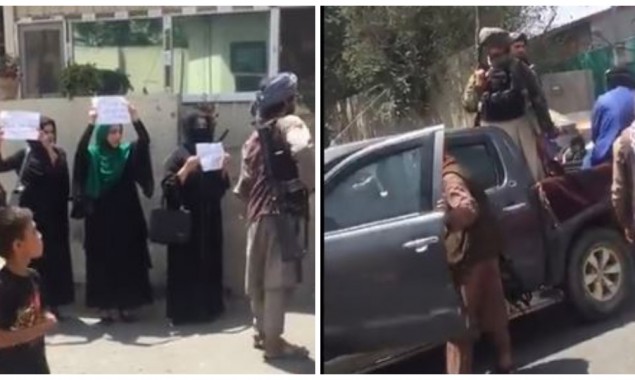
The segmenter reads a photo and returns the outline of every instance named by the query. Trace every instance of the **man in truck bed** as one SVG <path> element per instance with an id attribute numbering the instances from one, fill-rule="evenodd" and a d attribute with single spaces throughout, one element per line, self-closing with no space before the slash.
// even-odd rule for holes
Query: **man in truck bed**
<path id="1" fill-rule="evenodd" d="M 501 233 L 498 225 L 493 222 L 496 218 L 490 207 L 485 193 L 468 178 L 454 158 L 445 154 L 442 174 L 443 184 L 443 198 L 441 206 L 446 209 L 446 234 L 445 239 L 446 251 L 454 283 L 461 297 L 468 321 L 468 334 L 448 343 L 446 352 L 447 374 L 464 374 L 471 373 L 474 341 L 478 332 L 490 333 L 498 352 L 497 373 L 509 373 L 512 368 L 511 342 L 508 329 L 508 318 L 499 265 L 499 258 L 502 253 Z"/>
<path id="2" fill-rule="evenodd" d="M 479 62 L 479 67 L 470 78 L 463 95 L 463 105 L 466 111 L 477 114 L 481 124 L 495 126 L 505 131 L 520 148 L 525 158 L 535 180 L 539 181 L 546 176 L 543 160 L 539 147 L 543 135 L 551 138 L 557 136 L 557 131 L 550 116 L 545 98 L 535 75 L 525 63 L 510 54 L 511 39 L 507 31 L 497 28 L 483 28 L 479 34 L 479 43 L 487 58 L 487 64 Z M 540 133 L 535 130 L 534 119 L 528 112 L 528 105 L 531 105 L 531 110 L 539 127 Z"/>

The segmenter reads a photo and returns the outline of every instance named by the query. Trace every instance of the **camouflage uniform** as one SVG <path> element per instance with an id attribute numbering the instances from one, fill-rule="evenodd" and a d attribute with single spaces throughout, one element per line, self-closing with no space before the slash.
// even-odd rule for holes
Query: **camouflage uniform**
<path id="1" fill-rule="evenodd" d="M 516 119 L 501 121 L 488 120 L 486 115 L 480 115 L 481 125 L 489 125 L 498 127 L 504 130 L 514 141 L 519 146 L 523 153 L 535 180 L 540 180 L 546 176 L 541 155 L 539 152 L 540 134 L 550 135 L 555 134 L 556 129 L 550 115 L 545 97 L 536 76 L 526 64 L 516 58 L 510 58 L 509 70 L 512 71 L 512 76 L 518 79 L 521 83 L 527 106 L 525 114 Z M 477 87 L 476 75 L 472 73 L 464 92 L 462 102 L 465 110 L 471 113 L 479 113 L 483 89 Z M 494 43 L 504 44 L 506 40 L 510 42 L 508 33 L 501 29 L 495 28 L 484 28 L 480 34 L 480 40 L 482 45 Z"/>

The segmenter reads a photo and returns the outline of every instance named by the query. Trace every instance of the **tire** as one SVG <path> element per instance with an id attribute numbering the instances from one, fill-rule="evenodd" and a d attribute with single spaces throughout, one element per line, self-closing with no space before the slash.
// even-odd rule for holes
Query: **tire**
<path id="1" fill-rule="evenodd" d="M 588 321 L 602 320 L 618 312 L 628 299 L 633 289 L 633 262 L 630 249 L 623 237 L 613 229 L 595 228 L 583 231 L 574 244 L 569 256 L 567 268 L 567 281 L 566 285 L 569 301 L 582 318 Z M 594 266 L 594 262 L 605 270 L 595 270 L 599 266 Z M 605 265 L 599 263 L 609 257 Z M 617 275 L 615 267 L 619 269 L 619 276 Z M 607 283 L 611 283 L 614 285 L 609 287 Z M 587 281 L 592 283 L 587 286 Z"/>

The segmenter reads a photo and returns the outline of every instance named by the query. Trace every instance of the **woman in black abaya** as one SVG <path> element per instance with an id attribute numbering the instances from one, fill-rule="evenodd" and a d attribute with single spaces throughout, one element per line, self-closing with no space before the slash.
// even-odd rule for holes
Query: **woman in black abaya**
<path id="1" fill-rule="evenodd" d="M 190 241 L 185 244 L 173 244 L 168 247 L 167 315 L 174 325 L 211 321 L 224 311 L 223 292 L 223 236 L 221 200 L 229 186 L 229 179 L 226 167 L 229 155 L 225 156 L 223 170 L 203 172 L 196 154 L 196 143 L 213 143 L 215 121 L 208 115 L 195 113 L 186 117 L 182 124 L 184 139 L 184 144 L 175 151 L 166 162 L 166 175 L 162 182 L 162 186 L 168 207 L 172 209 L 184 208 L 190 211 L 192 219 L 192 232 Z"/>
<path id="2" fill-rule="evenodd" d="M 26 157 L 22 179 L 24 187 L 20 200 L 20 206 L 28 208 L 33 212 L 35 221 L 42 235 L 44 246 L 43 256 L 31 264 L 39 273 L 43 282 L 43 302 L 55 314 L 59 317 L 59 307 L 74 302 L 74 288 L 69 236 L 68 202 L 70 182 L 68 166 L 65 151 L 56 144 L 57 129 L 54 120 L 43 116 L 40 123 L 40 141 L 28 141 L 29 148 L 20 150 L 7 158 L 0 156 L 0 172 L 15 171 L 18 175 Z"/>
<path id="3" fill-rule="evenodd" d="M 102 323 L 110 324 L 118 317 L 125 322 L 136 320 L 131 313 L 133 309 L 152 302 L 153 298 L 148 273 L 151 266 L 147 240 L 147 226 L 137 190 L 138 184 L 147 198 L 152 196 L 154 184 L 149 151 L 150 137 L 134 108 L 130 106 L 130 114 L 138 139 L 131 143 L 122 141 L 123 126 L 119 125 L 94 125 L 97 115 L 91 110 L 91 120 L 79 143 L 75 160 L 73 186 L 74 207 L 72 217 L 85 218 L 85 232 L 84 245 L 86 257 L 87 291 L 86 298 L 87 306 L 100 309 L 102 313 Z M 89 143 L 95 129 L 95 143 Z"/>

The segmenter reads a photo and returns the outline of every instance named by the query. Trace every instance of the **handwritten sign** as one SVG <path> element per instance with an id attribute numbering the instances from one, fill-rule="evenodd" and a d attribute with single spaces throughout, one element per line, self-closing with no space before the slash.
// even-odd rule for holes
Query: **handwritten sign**
<path id="1" fill-rule="evenodd" d="M 101 97 L 93 98 L 93 105 L 97 110 L 97 118 L 96 123 L 99 124 L 111 125 L 128 124 L 132 123 L 128 107 L 128 104 L 125 98 L 120 96 L 107 96 Z"/>
<path id="2" fill-rule="evenodd" d="M 197 156 L 200 158 L 202 168 L 204 172 L 219 170 L 221 170 L 223 166 L 223 161 L 225 153 L 222 143 L 200 143 L 196 145 Z"/>
<path id="3" fill-rule="evenodd" d="M 0 122 L 4 133 L 3 137 L 7 140 L 38 140 L 39 136 L 40 117 L 40 113 L 21 111 L 2 111 L 0 114 Z"/>

